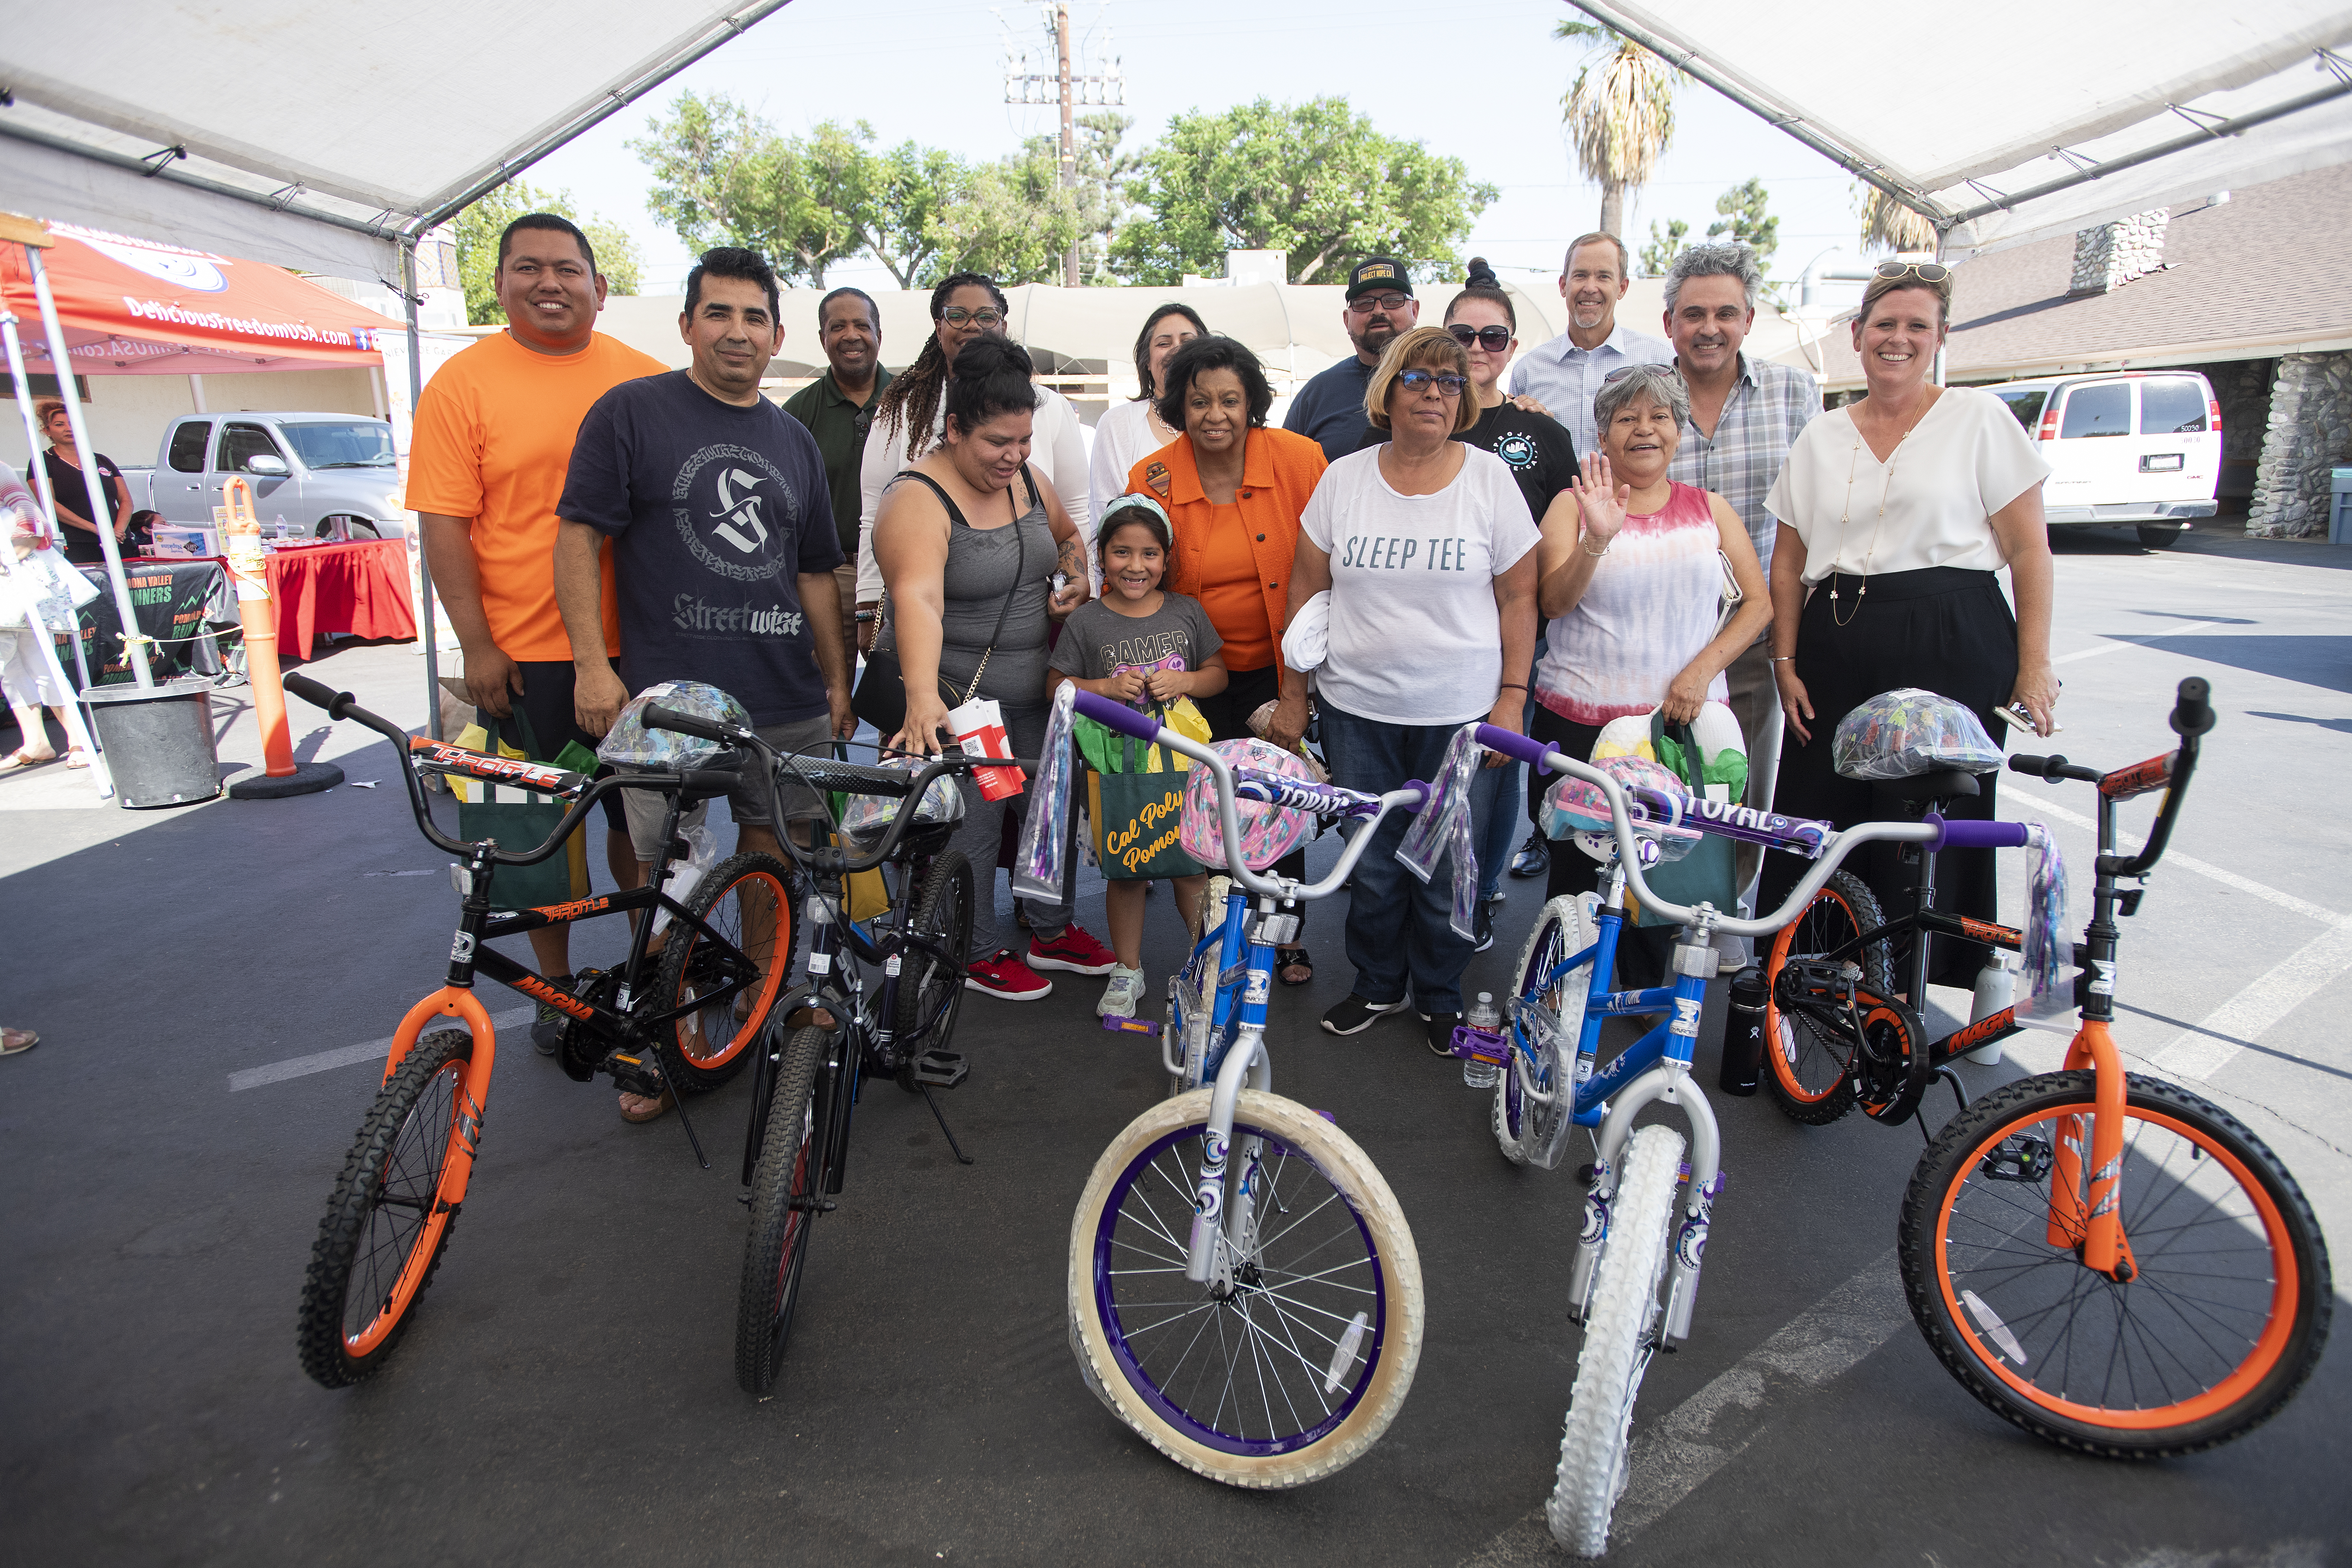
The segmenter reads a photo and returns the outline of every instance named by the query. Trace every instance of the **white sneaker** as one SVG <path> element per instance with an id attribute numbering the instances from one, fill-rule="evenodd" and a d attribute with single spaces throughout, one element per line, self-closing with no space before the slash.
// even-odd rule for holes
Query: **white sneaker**
<path id="1" fill-rule="evenodd" d="M 1097 1016 L 1107 1017 L 1133 1017 L 1146 999 L 1146 984 L 1144 971 L 1118 964 L 1112 968 L 1103 994 L 1097 1005 Z"/>

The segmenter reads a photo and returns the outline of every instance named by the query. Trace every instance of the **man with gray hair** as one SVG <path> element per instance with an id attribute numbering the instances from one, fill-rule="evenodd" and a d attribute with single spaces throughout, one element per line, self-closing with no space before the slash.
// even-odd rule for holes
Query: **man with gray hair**
<path id="1" fill-rule="evenodd" d="M 1567 332 L 1524 353 L 1512 366 L 1508 389 L 1513 395 L 1533 396 L 1570 432 L 1577 454 L 1585 455 L 1597 451 L 1592 400 L 1609 372 L 1631 363 L 1669 363 L 1675 356 L 1671 344 L 1616 321 L 1614 311 L 1630 286 L 1627 248 L 1616 236 L 1597 231 L 1571 242 L 1558 285 L 1570 316 Z"/>
<path id="2" fill-rule="evenodd" d="M 1691 405 L 1668 478 L 1722 495 L 1746 525 L 1768 577 L 1778 524 L 1762 504 L 1801 430 L 1822 408 L 1819 386 L 1808 372 L 1745 355 L 1742 345 L 1753 324 L 1756 292 L 1763 280 L 1753 250 L 1743 243 L 1690 246 L 1676 258 L 1664 279 L 1664 323 Z M 1740 724 L 1750 762 L 1747 803 L 1761 810 L 1769 808 L 1780 742 L 1780 710 L 1771 670 L 1769 626 L 1727 670 L 1730 706 Z M 1744 844 L 1738 851 L 1738 874 L 1744 896 L 1752 887 L 1762 852 Z"/>

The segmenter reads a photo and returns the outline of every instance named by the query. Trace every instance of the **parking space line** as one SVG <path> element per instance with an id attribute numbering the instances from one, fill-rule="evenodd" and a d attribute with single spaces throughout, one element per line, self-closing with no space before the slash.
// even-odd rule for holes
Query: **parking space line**
<path id="1" fill-rule="evenodd" d="M 2352 928 L 2338 924 L 2323 932 L 2210 1012 L 2197 1029 L 2185 1030 L 2147 1057 L 2152 1065 L 2175 1077 L 2204 1080 L 2243 1052 L 2236 1040 L 2216 1037 L 2218 1031 L 2256 1043 L 2263 1033 L 2352 967 Z"/>
<path id="2" fill-rule="evenodd" d="M 228 1075 L 228 1090 L 233 1093 L 369 1060 L 382 1061 L 388 1052 L 394 1037 L 390 1037 L 234 1072 Z M 530 1019 L 536 1009 L 528 1005 L 490 1016 L 493 1026 L 501 1032 Z"/>
<path id="3" fill-rule="evenodd" d="M 2176 850 L 2168 849 L 2163 865 L 2190 871 L 2325 924 L 2340 926 L 2352 922 L 2350 917 Z M 2002 782 L 2000 795 L 2056 819 L 2095 834 L 2095 819 Z M 2118 849 L 2127 853 L 2145 841 L 2137 836 L 2119 835 Z"/>
<path id="4" fill-rule="evenodd" d="M 1754 1443 L 1781 1405 L 1821 1389 L 1855 1365 L 1911 1320 L 1892 1248 L 1844 1281 L 1654 1423 L 1644 1421 L 1637 1406 L 1627 1481 L 1613 1514 L 1610 1542 L 1620 1546 L 1663 1515 Z M 1460 1563 L 1457 1568 L 1508 1568 L 1559 1561 L 1540 1507 Z"/>

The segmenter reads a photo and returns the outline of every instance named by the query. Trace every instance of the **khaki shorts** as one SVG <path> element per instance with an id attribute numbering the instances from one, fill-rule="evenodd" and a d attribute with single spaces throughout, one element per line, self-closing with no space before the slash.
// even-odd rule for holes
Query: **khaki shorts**
<path id="1" fill-rule="evenodd" d="M 621 792 L 633 846 L 640 864 L 649 864 L 657 858 L 668 801 L 659 791 L 629 788 Z M 781 754 L 815 752 L 829 757 L 833 737 L 829 715 L 779 725 L 755 727 L 759 737 Z M 750 758 L 741 781 L 729 795 L 730 813 L 738 826 L 771 826 L 770 795 Z M 793 780 L 779 781 L 775 791 L 789 822 L 825 817 L 825 805 L 814 791 Z M 709 801 L 699 802 L 680 816 L 679 830 L 700 824 L 706 817 Z M 646 771 L 615 768 L 617 772 Z"/>

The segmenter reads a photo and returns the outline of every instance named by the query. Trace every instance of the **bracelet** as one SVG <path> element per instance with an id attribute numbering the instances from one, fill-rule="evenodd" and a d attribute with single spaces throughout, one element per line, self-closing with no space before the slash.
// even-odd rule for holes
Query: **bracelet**
<path id="1" fill-rule="evenodd" d="M 1523 690 L 1529 689 L 1525 683 L 1498 683 L 1498 689 L 1514 689 Z"/>
<path id="2" fill-rule="evenodd" d="M 1612 535 L 1609 541 L 1605 542 L 1601 550 L 1597 552 L 1591 550 L 1587 541 L 1580 538 L 1580 546 L 1588 556 L 1597 559 L 1605 556 L 1613 542 L 1614 535 Z"/>
<path id="3" fill-rule="evenodd" d="M 1785 662 L 1792 662 L 1794 656 L 1770 656 L 1767 661 L 1771 663 Z"/>

